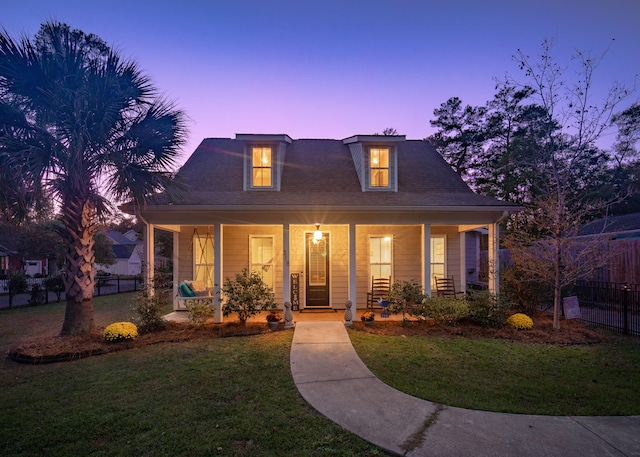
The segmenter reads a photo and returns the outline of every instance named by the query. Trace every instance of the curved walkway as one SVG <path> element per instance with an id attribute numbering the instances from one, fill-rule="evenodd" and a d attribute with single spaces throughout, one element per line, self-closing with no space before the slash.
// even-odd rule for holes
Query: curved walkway
<path id="1" fill-rule="evenodd" d="M 640 416 L 622 417 L 563 417 L 494 413 L 443 406 L 407 395 L 384 384 L 373 375 L 356 354 L 343 323 L 339 322 L 297 322 L 294 334 L 290 361 L 293 378 L 302 397 L 321 413 L 346 429 L 393 454 L 412 456 L 506 456 L 529 457 L 552 456 L 565 457 L 640 456 Z"/>

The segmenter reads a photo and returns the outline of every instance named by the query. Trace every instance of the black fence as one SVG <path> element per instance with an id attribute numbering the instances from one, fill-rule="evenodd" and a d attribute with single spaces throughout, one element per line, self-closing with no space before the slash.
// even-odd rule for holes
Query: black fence
<path id="1" fill-rule="evenodd" d="M 6 280 L 0 282 L 0 308 L 6 308 L 12 306 L 17 306 L 46 304 L 66 299 L 64 292 L 56 292 L 52 290 L 48 290 L 44 278 L 27 278 L 27 290 L 21 293 L 13 295 L 10 300 L 9 294 L 8 283 Z M 142 276 L 131 276 L 109 275 L 107 276 L 96 276 L 95 281 L 94 296 L 108 295 L 142 290 L 144 286 Z"/>
<path id="2" fill-rule="evenodd" d="M 574 285 L 573 292 L 578 297 L 581 314 L 581 320 L 590 324 L 628 335 L 640 336 L 640 284 L 615 283 L 586 281 L 579 281 Z"/>

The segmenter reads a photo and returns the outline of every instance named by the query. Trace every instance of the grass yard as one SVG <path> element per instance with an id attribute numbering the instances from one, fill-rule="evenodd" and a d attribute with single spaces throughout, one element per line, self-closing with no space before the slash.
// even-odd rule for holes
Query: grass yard
<path id="1" fill-rule="evenodd" d="M 292 332 L 282 331 L 263 335 L 160 344 L 70 362 L 45 365 L 23 365 L 4 359 L 0 363 L 0 456 L 68 456 L 72 455 L 121 456 L 279 456 L 286 455 L 315 456 L 368 456 L 385 455 L 380 450 L 321 416 L 301 399 L 290 375 L 289 356 Z M 33 308 L 25 308 L 0 312 L 0 347 L 4 350 L 24 336 L 34 337 L 57 334 L 61 328 L 64 310 L 62 303 Z M 102 327 L 116 320 L 129 320 L 130 293 L 95 299 L 96 324 Z"/>
<path id="2" fill-rule="evenodd" d="M 507 340 L 435 336 L 390 337 L 351 331 L 350 336 L 356 350 L 367 366 L 385 383 L 414 396 L 446 405 L 491 411 L 551 415 L 640 415 L 640 338 L 611 336 L 607 342 L 590 345 L 558 345 L 514 343 Z"/>

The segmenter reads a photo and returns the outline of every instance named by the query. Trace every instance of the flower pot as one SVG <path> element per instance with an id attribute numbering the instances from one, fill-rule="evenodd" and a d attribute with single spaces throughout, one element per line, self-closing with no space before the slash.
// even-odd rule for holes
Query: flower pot
<path id="1" fill-rule="evenodd" d="M 277 330 L 279 323 L 278 321 L 268 321 L 268 326 L 270 330 Z"/>

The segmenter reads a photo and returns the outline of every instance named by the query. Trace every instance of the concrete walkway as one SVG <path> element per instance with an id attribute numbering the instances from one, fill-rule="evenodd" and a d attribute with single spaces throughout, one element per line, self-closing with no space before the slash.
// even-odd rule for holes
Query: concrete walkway
<path id="1" fill-rule="evenodd" d="M 529 457 L 552 456 L 565 457 L 640 456 L 640 416 L 622 417 L 563 417 L 505 414 L 470 410 L 439 405 L 410 396 L 385 385 L 372 374 L 356 354 L 343 323 L 337 322 L 298 322 L 295 329 L 290 360 L 293 378 L 303 398 L 321 413 L 346 429 L 393 454 L 412 456 L 506 456 Z"/>

